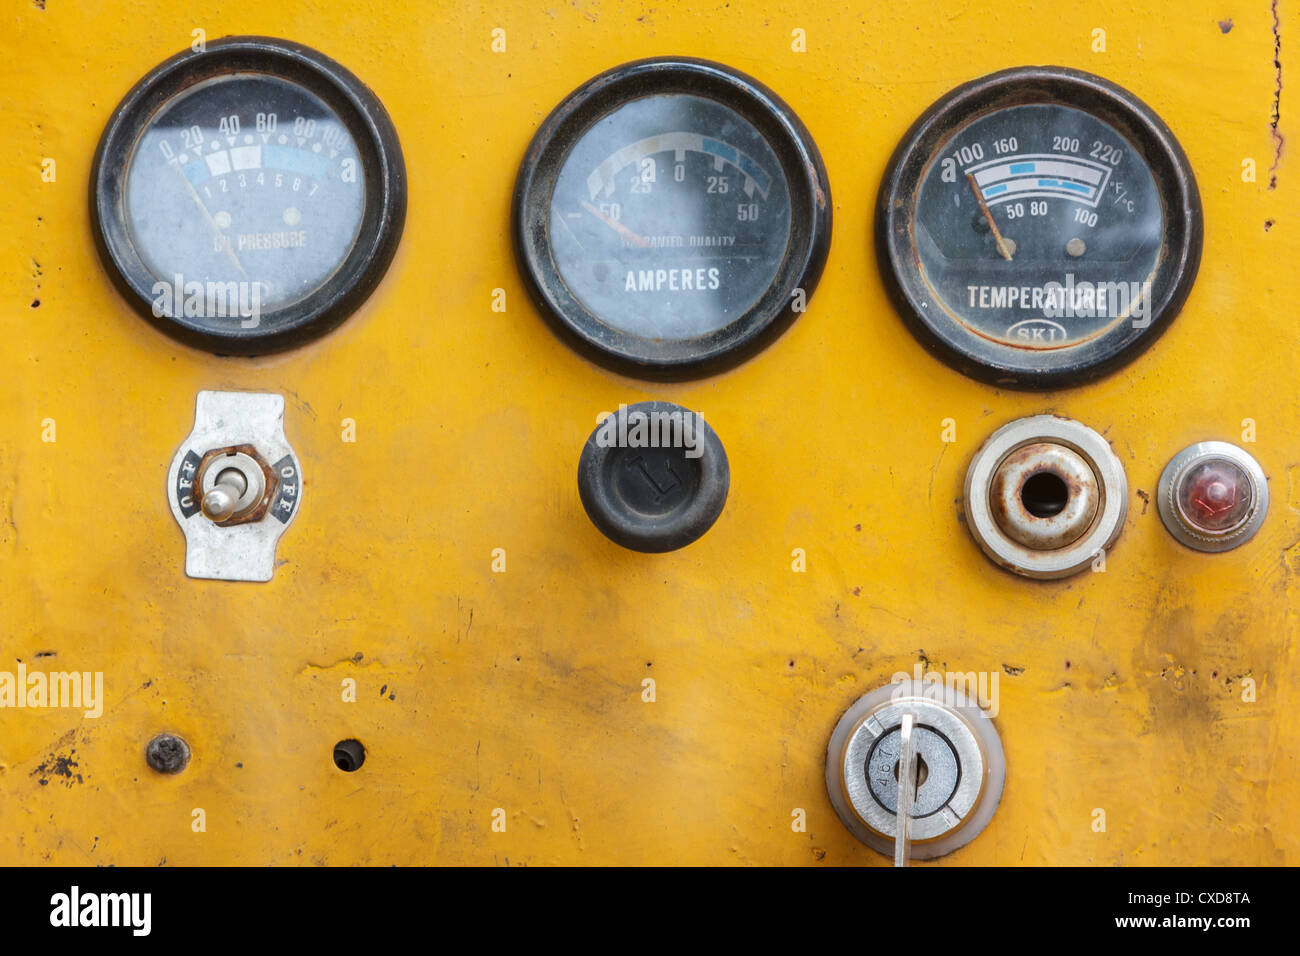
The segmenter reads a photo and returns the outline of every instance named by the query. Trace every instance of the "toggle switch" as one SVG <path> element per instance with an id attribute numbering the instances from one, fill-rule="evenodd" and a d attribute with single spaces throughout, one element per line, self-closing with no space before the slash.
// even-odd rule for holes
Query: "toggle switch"
<path id="1" fill-rule="evenodd" d="M 203 496 L 203 502 L 199 507 L 208 518 L 219 523 L 233 515 L 240 499 L 248 487 L 248 479 L 236 468 L 226 468 L 217 478 L 217 483 L 212 490 Z"/>
<path id="2" fill-rule="evenodd" d="M 258 452 L 250 444 L 233 448 L 212 450 L 202 458 L 199 470 L 198 486 L 201 493 L 200 509 L 205 517 L 218 524 L 231 524 L 252 514 L 266 498 L 268 468 Z"/>
<path id="3" fill-rule="evenodd" d="M 239 501 L 243 496 L 248 486 L 247 480 L 238 469 L 226 469 L 222 474 L 217 476 L 216 485 L 204 495 L 201 504 L 201 509 L 208 518 L 218 523 L 232 516 Z"/>
<path id="4" fill-rule="evenodd" d="M 168 489 L 170 507 L 186 538 L 186 572 L 189 577 L 247 581 L 268 581 L 273 575 L 277 542 L 298 511 L 302 495 L 301 468 L 283 433 L 284 398 L 277 394 L 201 391 L 196 400 L 194 429 L 178 451 L 169 470 Z"/>

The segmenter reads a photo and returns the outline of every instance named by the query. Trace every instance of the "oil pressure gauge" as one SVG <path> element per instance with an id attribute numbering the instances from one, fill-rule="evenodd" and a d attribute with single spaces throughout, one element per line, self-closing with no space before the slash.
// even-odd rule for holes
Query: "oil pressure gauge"
<path id="1" fill-rule="evenodd" d="M 1165 330 L 1186 299 L 1199 265 L 1202 235 L 1201 204 L 1191 169 L 1172 133 L 1152 110 L 1131 94 L 1096 76 L 1062 68 L 1030 67 L 996 73 L 957 88 L 931 107 L 908 132 L 892 159 L 881 189 L 877 220 L 877 250 L 893 299 L 910 329 L 927 349 L 966 375 L 1007 388 L 1044 389 L 1080 384 L 1097 378 L 1134 358 Z"/>
<path id="2" fill-rule="evenodd" d="M 295 43 L 258 37 L 237 37 L 210 42 L 203 51 L 181 53 L 155 68 L 126 95 L 104 132 L 94 162 L 91 205 L 99 251 L 118 286 L 131 303 L 162 330 L 184 342 L 221 354 L 259 354 L 290 348 L 334 328 L 362 302 L 382 277 L 396 248 L 404 220 L 406 196 L 404 164 L 395 131 L 381 103 L 355 76 L 329 58 Z"/>
<path id="3" fill-rule="evenodd" d="M 745 359 L 776 337 L 804 307 L 825 265 L 831 222 L 829 187 L 817 148 L 798 118 L 775 94 L 751 78 L 713 62 L 674 58 L 637 61 L 599 75 L 574 92 L 546 119 L 529 148 L 516 183 L 512 232 L 521 272 L 537 306 L 563 338 L 597 362 L 642 378 L 667 379 L 701 376 Z"/>

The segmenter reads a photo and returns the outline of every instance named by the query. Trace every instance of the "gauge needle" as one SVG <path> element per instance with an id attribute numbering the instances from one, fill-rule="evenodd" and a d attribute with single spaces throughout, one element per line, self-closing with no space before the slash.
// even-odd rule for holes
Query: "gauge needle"
<path id="1" fill-rule="evenodd" d="M 996 225 L 994 219 L 972 173 L 968 173 L 966 178 L 976 198 L 978 204 L 988 224 L 995 239 L 998 251 L 1008 261 L 1012 260 L 1013 256 Z"/>
<path id="2" fill-rule="evenodd" d="M 168 163 L 175 170 L 193 199 L 200 209 L 218 239 L 225 239 L 223 231 L 216 223 L 190 181 L 181 170 L 179 164 L 175 162 Z M 229 241 L 223 243 L 225 250 L 236 268 L 241 275 L 247 276 Z"/>
<path id="3" fill-rule="evenodd" d="M 616 221 L 588 202 L 583 201 L 580 206 L 613 229 L 636 246 L 644 248 L 651 246 L 649 241 Z"/>

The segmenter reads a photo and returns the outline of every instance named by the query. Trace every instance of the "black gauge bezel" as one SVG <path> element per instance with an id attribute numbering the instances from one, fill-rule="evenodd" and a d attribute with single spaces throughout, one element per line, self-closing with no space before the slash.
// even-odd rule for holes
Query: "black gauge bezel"
<path id="1" fill-rule="evenodd" d="M 810 299 L 824 267 L 830 241 L 832 210 L 826 171 L 814 140 L 795 114 L 776 94 L 751 77 L 717 63 L 694 58 L 666 57 L 630 62 L 596 76 L 566 97 L 544 121 L 529 145 L 518 174 L 513 200 L 511 229 L 517 264 L 531 299 L 554 330 L 570 346 L 599 365 L 637 378 L 665 381 L 699 378 L 737 365 L 767 346 L 792 323 L 797 314 L 792 300 L 798 288 Z M 722 329 L 687 339 L 665 340 L 634 336 L 604 323 L 574 297 L 558 272 L 549 238 L 552 192 L 566 156 L 584 132 L 609 112 L 631 100 L 649 95 L 690 93 L 718 102 L 739 114 L 763 136 L 780 161 L 790 194 L 790 234 L 785 256 L 767 290 L 750 309 Z"/>
<path id="2" fill-rule="evenodd" d="M 987 384 L 1019 390 L 1045 390 L 1082 385 L 1095 380 L 1130 362 L 1156 341 L 1182 308 L 1198 272 L 1203 238 L 1201 202 L 1192 169 L 1174 135 L 1152 109 L 1128 91 L 1093 74 L 1061 67 L 1020 67 L 998 72 L 958 86 L 927 109 L 908 131 L 891 157 L 879 192 L 875 223 L 875 243 L 879 266 L 892 301 L 911 332 L 929 352 L 959 372 Z M 1152 173 L 1163 208 L 1164 236 L 1151 289 L 1151 323 L 1140 329 L 1125 321 L 1088 342 L 1051 351 L 1019 350 L 980 336 L 948 316 L 921 275 L 914 231 L 917 198 L 926 172 L 945 144 L 982 116 L 999 109 L 1037 103 L 1073 106 L 1109 124 L 1135 147 Z"/>
<path id="3" fill-rule="evenodd" d="M 211 41 L 201 51 L 186 51 L 163 62 L 137 82 L 114 111 L 95 152 L 90 183 L 90 205 L 97 250 L 116 286 L 133 307 L 161 331 L 186 344 L 221 355 L 261 355 L 297 347 L 334 329 L 362 304 L 385 274 L 399 243 L 405 219 L 407 190 L 404 160 L 393 123 L 377 97 L 351 72 L 325 55 L 292 41 L 256 36 L 238 36 Z M 339 268 L 320 287 L 302 300 L 264 314 L 261 328 L 216 327 L 192 316 L 154 316 L 152 287 L 158 280 L 145 266 L 127 227 L 124 195 L 126 171 L 137 142 L 159 110 L 196 84 L 223 75 L 245 72 L 267 74 L 303 86 L 324 101 L 348 127 L 365 172 L 365 204 L 358 238 Z"/>

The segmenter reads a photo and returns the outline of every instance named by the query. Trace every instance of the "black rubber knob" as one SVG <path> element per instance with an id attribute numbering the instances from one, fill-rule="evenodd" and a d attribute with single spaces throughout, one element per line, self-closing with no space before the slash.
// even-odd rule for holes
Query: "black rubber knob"
<path id="1" fill-rule="evenodd" d="M 720 439 L 699 414 L 672 403 L 655 401 L 622 406 L 597 427 L 582 450 L 578 471 L 579 492 L 585 510 L 596 527 L 618 545 L 641 552 L 658 553 L 678 549 L 698 539 L 714 524 L 724 508 L 729 488 L 730 468 Z"/>

